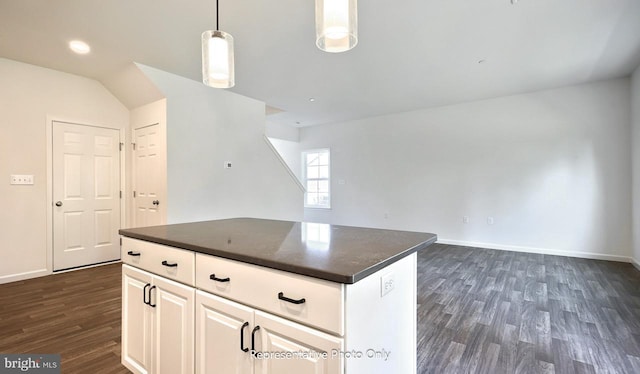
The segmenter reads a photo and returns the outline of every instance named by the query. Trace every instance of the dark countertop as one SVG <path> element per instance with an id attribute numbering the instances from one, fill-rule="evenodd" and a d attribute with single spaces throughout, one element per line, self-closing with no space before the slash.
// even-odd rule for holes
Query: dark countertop
<path id="1" fill-rule="evenodd" d="M 127 229 L 120 229 L 120 234 L 127 237 L 134 238 L 276 269 L 341 283 L 351 284 L 419 250 L 426 248 L 437 240 L 436 234 L 320 224 L 245 218 L 230 219 Z"/>

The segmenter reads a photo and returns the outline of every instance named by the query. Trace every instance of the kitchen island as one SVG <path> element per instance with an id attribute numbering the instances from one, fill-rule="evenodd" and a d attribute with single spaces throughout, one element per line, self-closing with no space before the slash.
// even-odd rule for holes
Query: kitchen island
<path id="1" fill-rule="evenodd" d="M 122 230 L 123 288 L 122 363 L 135 373 L 416 373 L 416 252 L 427 247 L 438 239 L 435 234 L 247 218 L 230 219 L 129 229 Z"/>

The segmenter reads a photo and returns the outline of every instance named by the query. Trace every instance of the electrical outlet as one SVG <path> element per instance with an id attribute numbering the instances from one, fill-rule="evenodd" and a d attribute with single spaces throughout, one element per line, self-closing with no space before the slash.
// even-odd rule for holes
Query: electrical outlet
<path id="1" fill-rule="evenodd" d="M 488 218 L 487 216 L 487 224 L 492 225 L 495 223 L 494 217 L 489 216 Z"/>
<path id="2" fill-rule="evenodd" d="M 33 185 L 34 183 L 34 176 L 32 175 L 11 175 L 10 182 L 11 185 Z"/>
<path id="3" fill-rule="evenodd" d="M 464 224 L 468 224 L 470 221 L 468 216 L 463 216 L 463 222 Z"/>
<path id="4" fill-rule="evenodd" d="M 393 290 L 395 286 L 395 277 L 394 273 L 388 273 L 386 274 L 381 276 L 381 297 L 383 297 Z"/>

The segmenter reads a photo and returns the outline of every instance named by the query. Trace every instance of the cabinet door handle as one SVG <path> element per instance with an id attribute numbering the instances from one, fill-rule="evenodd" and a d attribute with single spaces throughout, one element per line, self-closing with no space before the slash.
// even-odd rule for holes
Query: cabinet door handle
<path id="1" fill-rule="evenodd" d="M 148 283 L 144 286 L 143 291 L 143 303 L 149 305 L 150 305 L 150 301 L 147 301 L 147 296 L 146 298 L 147 292 L 147 288 L 151 286 L 151 285 L 152 284 Z"/>
<path id="2" fill-rule="evenodd" d="M 149 289 L 149 300 L 148 305 L 155 308 L 156 306 L 156 304 L 152 304 L 151 301 L 151 291 L 154 289 L 156 289 L 156 286 L 155 285 L 153 286 Z"/>
<path id="3" fill-rule="evenodd" d="M 141 256 L 141 253 L 139 252 L 128 251 L 127 253 L 128 255 L 136 257 L 137 256 Z"/>
<path id="4" fill-rule="evenodd" d="M 176 263 L 168 263 L 165 259 L 163 262 L 162 260 L 162 265 L 169 267 L 176 267 L 179 265 Z"/>
<path id="5" fill-rule="evenodd" d="M 240 349 L 244 352 L 248 352 L 249 350 L 248 346 L 246 349 L 244 346 L 244 331 L 245 327 L 249 326 L 249 322 L 245 322 L 242 326 L 240 330 Z"/>
<path id="6" fill-rule="evenodd" d="M 225 278 L 218 278 L 214 275 L 216 274 L 211 274 L 210 277 L 211 280 L 219 282 L 229 282 L 230 280 L 230 278 L 229 277 Z"/>
<path id="7" fill-rule="evenodd" d="M 254 357 L 256 355 L 255 346 L 255 334 L 260 328 L 260 326 L 256 326 L 252 331 L 251 338 L 251 353 Z"/>
<path id="8" fill-rule="evenodd" d="M 306 302 L 306 300 L 307 299 L 303 298 L 297 300 L 289 298 L 284 296 L 283 292 L 279 292 L 278 297 L 278 299 L 289 302 L 295 304 L 302 304 Z"/>

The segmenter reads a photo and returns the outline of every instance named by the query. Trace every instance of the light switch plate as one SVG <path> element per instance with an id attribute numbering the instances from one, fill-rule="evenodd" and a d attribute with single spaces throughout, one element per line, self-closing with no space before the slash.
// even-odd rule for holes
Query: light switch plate
<path id="1" fill-rule="evenodd" d="M 10 184 L 13 185 L 33 185 L 34 183 L 34 175 L 11 175 Z"/>

